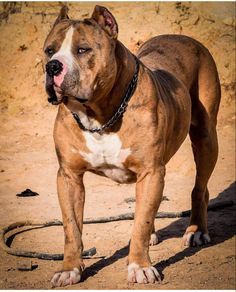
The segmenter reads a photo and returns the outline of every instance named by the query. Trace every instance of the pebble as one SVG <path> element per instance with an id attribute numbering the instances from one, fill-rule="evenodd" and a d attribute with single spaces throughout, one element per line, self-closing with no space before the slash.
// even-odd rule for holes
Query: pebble
<path id="1" fill-rule="evenodd" d="M 224 19 L 223 18 L 223 23 L 229 26 L 234 26 L 235 24 L 233 17 L 228 17 Z"/>
<path id="2" fill-rule="evenodd" d="M 33 264 L 32 261 L 28 260 L 22 260 L 22 261 L 17 263 L 17 270 L 22 271 L 31 271 L 37 268 L 38 266 L 37 264 Z"/>

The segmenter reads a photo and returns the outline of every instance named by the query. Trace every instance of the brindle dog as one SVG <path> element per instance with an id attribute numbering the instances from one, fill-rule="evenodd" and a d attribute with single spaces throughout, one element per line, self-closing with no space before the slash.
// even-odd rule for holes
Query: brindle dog
<path id="1" fill-rule="evenodd" d="M 161 201 L 164 185 L 165 165 L 175 153 L 189 133 L 196 165 L 196 179 L 192 194 L 192 210 L 190 222 L 183 237 L 185 246 L 193 245 L 198 246 L 210 242 L 207 226 L 207 208 L 209 197 L 207 184 L 216 163 L 218 152 L 218 147 L 216 130 L 217 116 L 220 100 L 220 84 L 215 62 L 207 49 L 197 41 L 186 36 L 178 35 L 163 35 L 152 38 L 142 45 L 136 57 L 118 40 L 118 25 L 112 14 L 104 7 L 96 6 L 91 18 L 82 20 L 70 20 L 67 14 L 67 8 L 63 7 L 45 42 L 44 50 L 47 57 L 46 74 L 46 89 L 51 103 L 60 104 L 54 130 L 55 145 L 60 167 L 57 181 L 59 201 L 61 207 L 65 237 L 64 259 L 62 270 L 54 275 L 52 282 L 54 286 L 63 286 L 79 282 L 84 268 L 82 257 L 83 246 L 82 241 L 83 213 L 85 194 L 83 178 L 85 172 L 89 171 L 106 176 L 120 183 L 136 182 L 136 195 L 135 218 L 128 259 L 128 282 L 153 283 L 161 278 L 158 272 L 151 264 L 148 245 L 157 243 L 154 227 L 154 219 Z"/>

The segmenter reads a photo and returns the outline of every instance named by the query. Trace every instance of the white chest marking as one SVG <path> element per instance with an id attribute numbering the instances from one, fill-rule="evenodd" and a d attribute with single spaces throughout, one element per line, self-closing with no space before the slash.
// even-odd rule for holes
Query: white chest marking
<path id="1" fill-rule="evenodd" d="M 74 59 L 72 53 L 71 49 L 72 47 L 72 39 L 74 31 L 74 27 L 70 27 L 68 31 L 66 32 L 65 39 L 64 39 L 60 48 L 58 52 L 52 56 L 51 60 L 54 59 L 61 60 L 61 61 L 66 63 L 68 67 L 68 69 L 71 69 L 73 64 Z"/>
<path id="2" fill-rule="evenodd" d="M 86 161 L 90 163 L 93 168 L 97 168 L 104 167 L 108 166 L 108 168 L 119 168 L 124 169 L 123 163 L 130 154 L 131 153 L 130 148 L 122 149 L 122 144 L 117 134 L 104 134 L 102 135 L 85 132 L 84 134 L 87 146 L 90 152 L 91 153 L 80 152 L 80 153 Z"/>

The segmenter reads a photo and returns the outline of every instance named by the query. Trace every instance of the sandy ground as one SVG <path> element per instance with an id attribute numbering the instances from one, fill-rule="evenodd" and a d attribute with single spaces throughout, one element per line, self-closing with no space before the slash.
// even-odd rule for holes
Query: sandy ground
<path id="1" fill-rule="evenodd" d="M 0 4 L 0 68 L 0 191 L 0 228 L 18 220 L 34 219 L 43 221 L 61 217 L 56 191 L 56 178 L 57 164 L 52 137 L 53 124 L 57 109 L 48 104 L 44 88 L 42 44 L 60 8 L 60 3 L 37 3 Z M 209 229 L 213 243 L 203 248 L 183 249 L 181 238 L 188 223 L 188 218 L 178 219 L 159 219 L 154 222 L 159 231 L 160 243 L 150 248 L 151 260 L 163 276 L 162 284 L 148 285 L 126 284 L 126 258 L 128 251 L 127 245 L 132 231 L 132 221 L 126 221 L 84 226 L 83 238 L 85 249 L 95 246 L 99 255 L 105 255 L 107 259 L 95 259 L 85 260 L 86 268 L 81 283 L 67 288 L 72 289 L 235 289 L 235 206 L 209 213 Z M 142 42 L 155 35 L 166 33 L 182 33 L 196 38 L 209 48 L 216 61 L 220 76 L 222 88 L 222 99 L 218 123 L 218 131 L 220 150 L 218 162 L 209 184 L 211 202 L 223 200 L 235 200 L 235 64 L 235 24 L 234 3 L 128 3 L 105 3 L 117 18 L 120 32 L 119 39 L 134 53 Z M 127 203 L 125 199 L 134 197 L 134 185 L 120 185 L 108 179 L 91 174 L 85 175 L 86 194 L 85 218 L 112 215 L 134 211 L 134 202 Z M 167 167 L 166 185 L 164 195 L 169 199 L 162 202 L 160 211 L 182 211 L 190 208 L 190 194 L 194 181 L 195 172 L 189 139 L 187 139 Z M 19 272 L 16 266 L 26 260 L 8 255 L 0 249 L 0 289 L 45 289 L 52 288 L 49 281 L 55 270 L 60 268 L 61 262 L 37 260 L 31 261 L 39 266 L 31 272 Z M 61 226 L 22 232 L 12 239 L 12 247 L 44 252 L 63 252 L 63 234 Z M 94 3 L 69 3 L 71 17 L 75 18 L 86 17 L 92 12 Z M 37 197 L 19 198 L 15 195 L 25 189 L 29 188 L 41 194 Z"/>

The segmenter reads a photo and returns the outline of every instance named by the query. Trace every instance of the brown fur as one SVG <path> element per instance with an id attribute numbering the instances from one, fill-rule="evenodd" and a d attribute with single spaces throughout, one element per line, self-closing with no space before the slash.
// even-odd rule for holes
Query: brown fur
<path id="1" fill-rule="evenodd" d="M 147 267 L 151 264 L 149 256 L 149 240 L 154 227 L 154 218 L 160 204 L 164 187 L 165 165 L 178 149 L 188 133 L 191 139 L 197 172 L 195 184 L 192 194 L 192 213 L 189 226 L 185 233 L 200 231 L 207 234 L 207 205 L 209 196 L 207 184 L 217 159 L 218 149 L 216 130 L 216 124 L 220 98 L 220 89 L 219 80 L 215 64 L 208 50 L 196 41 L 188 37 L 172 35 L 164 35 L 152 39 L 143 44 L 138 53 L 140 64 L 137 88 L 129 103 L 127 110 L 122 118 L 105 133 L 117 133 L 122 143 L 122 148 L 131 148 L 131 153 L 123 164 L 129 174 L 126 182 L 136 182 L 136 201 L 134 227 L 130 245 L 130 250 L 128 259 L 129 263 L 135 263 L 142 267 Z M 83 247 L 81 238 L 82 232 L 83 211 L 85 194 L 83 182 L 83 175 L 85 171 L 94 171 L 99 174 L 99 170 L 91 170 L 90 166 L 79 153 L 80 151 L 89 152 L 81 130 L 69 111 L 83 110 L 90 118 L 91 126 L 98 122 L 103 124 L 113 115 L 118 106 L 133 75 L 135 64 L 134 56 L 116 39 L 115 26 L 111 28 L 104 28 L 105 23 L 101 12 L 96 9 L 91 20 L 79 23 L 69 20 L 64 20 L 56 25 L 46 41 L 45 48 L 52 42 L 60 43 L 63 36 L 59 32 L 62 25 L 78 25 L 77 42 L 85 38 L 87 42 L 97 44 L 95 55 L 99 54 L 100 60 L 94 56 L 80 66 L 88 75 L 95 76 L 106 58 L 109 62 L 99 76 L 98 88 L 93 93 L 86 105 L 87 110 L 75 100 L 69 100 L 65 103 L 60 105 L 55 124 L 54 137 L 60 168 L 58 172 L 58 190 L 59 200 L 62 212 L 65 235 L 65 253 L 63 265 L 63 270 L 71 270 L 76 267 L 83 271 L 82 253 Z M 114 57 L 117 67 L 113 67 Z M 104 54 L 100 54 L 100 49 Z"/>

